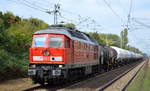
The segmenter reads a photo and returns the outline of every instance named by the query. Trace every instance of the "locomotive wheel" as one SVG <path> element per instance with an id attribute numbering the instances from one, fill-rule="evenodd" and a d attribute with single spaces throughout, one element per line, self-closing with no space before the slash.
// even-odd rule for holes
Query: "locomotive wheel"
<path id="1" fill-rule="evenodd" d="M 38 83 L 42 86 L 45 86 L 45 82 L 43 81 L 42 81 Z"/>
<path id="2" fill-rule="evenodd" d="M 48 83 L 48 85 L 53 85 L 53 83 L 54 85 L 53 80 L 49 80 Z"/>
<path id="3" fill-rule="evenodd" d="M 68 83 L 72 82 L 73 80 L 72 81 L 73 74 L 73 70 L 69 69 L 67 75 L 67 79 L 66 79 Z"/>

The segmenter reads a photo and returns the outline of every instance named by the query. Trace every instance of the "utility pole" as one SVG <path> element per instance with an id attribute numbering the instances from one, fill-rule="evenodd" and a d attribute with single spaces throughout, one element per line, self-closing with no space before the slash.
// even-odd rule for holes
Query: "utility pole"
<path id="1" fill-rule="evenodd" d="M 106 34 L 106 46 L 109 46 L 108 41 L 108 34 Z"/>
<path id="2" fill-rule="evenodd" d="M 48 11 L 45 13 L 52 14 L 53 12 L 54 16 L 54 24 L 58 24 L 58 14 L 61 15 L 59 9 L 60 11 L 60 4 L 55 4 L 54 6 L 54 10 L 52 11 Z"/>
<path id="3" fill-rule="evenodd" d="M 54 7 L 54 24 L 58 24 L 58 19 L 57 21 L 58 12 L 60 15 L 59 9 L 60 11 L 60 5 L 59 4 L 55 4 Z"/>
<path id="4" fill-rule="evenodd" d="M 127 21 L 127 28 L 129 31 L 130 27 L 129 29 L 131 15 L 132 8 L 133 4 L 133 0 L 130 0 L 130 6 L 129 13 L 127 17 L 128 18 Z"/>
<path id="5" fill-rule="evenodd" d="M 121 35 L 121 40 L 120 44 L 121 46 L 119 47 L 123 48 L 123 40 Z"/>
<path id="6" fill-rule="evenodd" d="M 128 17 L 127 26 L 128 31 L 129 30 L 130 20 L 131 15 L 129 14 L 128 13 Z"/>

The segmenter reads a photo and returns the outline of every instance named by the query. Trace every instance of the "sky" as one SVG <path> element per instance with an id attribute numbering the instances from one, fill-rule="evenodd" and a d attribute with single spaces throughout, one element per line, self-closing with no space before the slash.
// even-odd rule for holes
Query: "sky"
<path id="1" fill-rule="evenodd" d="M 111 33 L 119 35 L 122 30 L 126 27 L 127 23 L 127 17 L 129 13 L 131 2 L 132 1 L 131 16 L 130 20 L 129 33 L 128 35 L 129 39 L 129 44 L 138 48 L 144 52 L 150 54 L 150 42 L 150 28 L 147 27 L 150 25 L 150 0 L 4 0 L 0 0 L 0 11 L 6 12 L 9 11 L 23 18 L 29 18 L 31 17 L 40 19 L 44 21 L 49 24 L 53 24 L 53 15 L 48 15 L 50 14 L 45 13 L 45 11 L 52 11 L 54 8 L 54 4 L 58 3 L 59 1 L 60 6 L 60 10 L 61 16 L 58 16 L 58 22 L 64 21 L 66 23 L 72 23 L 76 24 L 78 29 L 85 32 L 93 32 L 97 31 L 100 33 Z M 145 24 L 145 26 L 142 25 L 135 22 L 135 20 L 141 22 Z"/>

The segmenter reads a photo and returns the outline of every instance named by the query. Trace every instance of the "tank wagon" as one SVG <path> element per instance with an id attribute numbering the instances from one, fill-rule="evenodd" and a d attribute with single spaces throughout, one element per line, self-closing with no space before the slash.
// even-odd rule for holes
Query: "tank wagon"
<path id="1" fill-rule="evenodd" d="M 142 59 L 144 57 L 140 54 L 138 54 L 127 50 L 123 49 L 113 46 L 110 47 L 112 48 L 117 52 L 117 56 L 116 60 L 119 65 L 127 64 L 127 63 L 138 60 Z"/>
<path id="2" fill-rule="evenodd" d="M 111 70 L 113 68 L 117 66 L 117 60 L 116 62 L 117 54 L 116 50 L 110 47 L 106 46 L 100 45 L 100 51 L 99 49 L 100 55 L 99 59 L 100 57 L 99 62 L 101 67 L 100 68 L 105 70 L 108 71 L 106 70 Z"/>
<path id="3" fill-rule="evenodd" d="M 92 38 L 87 34 L 79 31 L 78 30 L 58 25 L 54 26 L 50 26 L 49 28 L 35 32 L 33 35 L 32 40 L 32 45 L 30 49 L 30 55 L 29 59 L 30 61 L 28 73 L 29 75 L 35 83 L 39 83 L 41 84 L 48 83 L 52 83 L 53 81 L 62 80 L 68 80 L 77 78 L 81 76 L 89 75 L 90 74 L 99 72 L 104 69 L 105 70 L 109 70 L 115 67 L 117 67 L 118 63 L 121 62 L 126 61 L 126 59 L 139 59 L 143 56 L 115 47 L 110 47 L 100 44 Z"/>

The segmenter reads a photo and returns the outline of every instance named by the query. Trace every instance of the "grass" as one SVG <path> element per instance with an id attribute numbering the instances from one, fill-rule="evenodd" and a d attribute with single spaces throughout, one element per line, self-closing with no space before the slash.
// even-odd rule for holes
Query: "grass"
<path id="1" fill-rule="evenodd" d="M 127 91 L 150 91 L 150 65 L 147 65 L 145 67 L 141 69 L 141 70 L 138 74 L 138 75 L 134 80 L 129 86 L 126 90 Z M 150 62 L 148 63 L 150 64 Z"/>
<path id="2" fill-rule="evenodd" d="M 145 91 L 150 91 L 150 67 L 149 67 L 147 72 L 146 73 L 146 74 L 143 85 L 142 90 Z"/>

